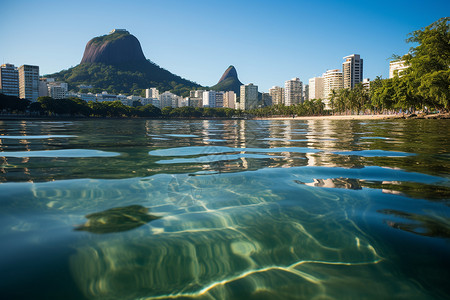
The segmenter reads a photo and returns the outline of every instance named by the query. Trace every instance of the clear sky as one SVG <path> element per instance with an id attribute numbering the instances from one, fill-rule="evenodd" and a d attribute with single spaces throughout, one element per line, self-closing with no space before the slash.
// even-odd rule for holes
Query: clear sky
<path id="1" fill-rule="evenodd" d="M 284 81 L 298 76 L 305 83 L 312 77 L 319 76 L 329 69 L 341 69 L 344 56 L 356 53 L 364 59 L 364 77 L 374 79 L 378 74 L 388 78 L 388 58 L 395 54 L 403 55 L 412 46 L 405 42 L 408 33 L 426 26 L 439 19 L 450 15 L 450 1 L 415 1 L 378 0 L 374 1 L 281 1 L 257 1 L 173 0 L 117 1 L 113 0 L 41 1 L 19 0 L 0 0 L 0 62 L 4 63 L 40 65 L 40 74 L 48 74 L 78 65 L 81 60 L 86 43 L 93 37 L 107 34 L 112 28 L 124 28 L 137 37 L 147 58 L 176 74 L 205 86 L 215 85 L 228 65 L 235 65 L 241 82 L 258 84 L 260 91 L 266 91 L 274 85 L 284 85 Z"/>

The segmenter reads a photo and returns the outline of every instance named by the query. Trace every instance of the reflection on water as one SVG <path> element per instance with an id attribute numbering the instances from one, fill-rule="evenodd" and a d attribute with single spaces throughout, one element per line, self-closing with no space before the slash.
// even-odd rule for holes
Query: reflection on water
<path id="1" fill-rule="evenodd" d="M 413 213 L 408 213 L 400 211 L 386 209 L 378 212 L 392 216 L 397 217 L 403 221 L 386 220 L 386 223 L 390 226 L 394 228 L 403 230 L 412 233 L 425 236 L 434 237 L 446 238 L 450 238 L 450 220 L 447 216 L 443 217 L 435 216 L 426 216 Z"/>
<path id="2" fill-rule="evenodd" d="M 441 137 L 448 129 L 447 120 L 337 121 L 332 120 L 282 121 L 207 120 L 183 121 L 147 120 L 83 120 L 70 122 L 0 121 L 0 238 L 4 244 L 0 258 L 0 291 L 5 299 L 360 299 L 446 299 L 450 293 L 447 280 L 450 276 L 450 227 L 449 140 Z"/>

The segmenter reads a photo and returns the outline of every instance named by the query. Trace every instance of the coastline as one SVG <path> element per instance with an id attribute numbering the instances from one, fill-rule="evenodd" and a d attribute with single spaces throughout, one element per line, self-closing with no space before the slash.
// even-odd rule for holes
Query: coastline
<path id="1" fill-rule="evenodd" d="M 391 114 L 382 114 L 360 115 L 336 115 L 314 116 L 305 116 L 285 117 L 271 117 L 253 118 L 253 120 L 374 120 L 397 119 L 450 119 L 450 114 L 440 114 L 418 115 Z"/>
<path id="2" fill-rule="evenodd" d="M 242 117 L 238 118 L 203 117 L 197 118 L 191 118 L 181 117 L 177 118 L 147 117 L 96 117 L 74 116 L 41 116 L 19 115 L 0 115 L 0 121 L 11 120 L 78 120 L 101 119 L 117 120 L 138 119 L 167 120 L 245 120 L 320 120 L 376 120 L 399 119 L 450 119 L 450 113 L 440 113 L 436 114 L 427 114 L 429 115 L 421 114 L 417 115 L 413 114 L 412 115 L 398 114 L 382 114 L 360 115 L 335 115 L 313 116 L 301 116 L 289 117 L 285 116 L 281 117 L 260 117 L 246 118 Z"/>

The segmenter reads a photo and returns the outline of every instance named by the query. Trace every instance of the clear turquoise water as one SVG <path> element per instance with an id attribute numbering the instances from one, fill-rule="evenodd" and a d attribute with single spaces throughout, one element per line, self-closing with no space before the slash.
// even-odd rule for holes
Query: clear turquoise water
<path id="1" fill-rule="evenodd" d="M 0 293 L 3 299 L 445 299 L 449 297 L 450 259 L 450 133 L 448 120 L 335 121 L 329 120 L 294 121 L 249 121 L 83 120 L 59 122 L 51 121 L 0 121 Z"/>

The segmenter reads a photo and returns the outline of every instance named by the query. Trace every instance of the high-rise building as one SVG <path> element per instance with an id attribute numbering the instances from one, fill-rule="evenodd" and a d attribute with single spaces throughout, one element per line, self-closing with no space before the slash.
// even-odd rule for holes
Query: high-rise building
<path id="1" fill-rule="evenodd" d="M 261 96 L 261 100 L 262 104 L 264 107 L 267 106 L 271 106 L 272 104 L 272 98 L 269 93 L 262 93 Z"/>
<path id="2" fill-rule="evenodd" d="M 2 64 L 0 67 L 0 90 L 2 90 L 2 93 L 6 95 L 19 97 L 19 80 L 18 69 L 12 64 Z"/>
<path id="3" fill-rule="evenodd" d="M 353 54 L 342 58 L 345 60 L 342 65 L 343 65 L 342 69 L 343 75 L 343 88 L 353 89 L 358 83 L 362 82 L 363 78 L 363 61 L 358 54 Z"/>
<path id="4" fill-rule="evenodd" d="M 315 99 L 324 99 L 324 78 L 322 77 L 315 77 L 309 79 L 309 95 L 308 99 L 310 100 Z"/>
<path id="5" fill-rule="evenodd" d="M 220 91 L 221 92 L 216 92 L 215 107 L 223 107 L 224 97 L 224 92 Z"/>
<path id="6" fill-rule="evenodd" d="M 303 86 L 303 92 L 302 97 L 303 101 L 308 100 L 309 98 L 309 86 L 310 85 L 306 84 L 304 85 Z"/>
<path id="7" fill-rule="evenodd" d="M 19 97 L 23 99 L 27 99 L 32 101 L 36 101 L 39 95 L 39 67 L 30 65 L 21 65 L 18 70 L 19 78 Z"/>
<path id="8" fill-rule="evenodd" d="M 216 96 L 217 92 L 215 91 L 204 91 L 203 94 L 203 107 L 208 107 L 212 108 L 216 107 Z"/>
<path id="9" fill-rule="evenodd" d="M 331 97 L 332 93 L 332 90 L 337 91 L 343 88 L 343 75 L 341 71 L 337 69 L 332 69 L 334 70 L 329 70 L 325 73 L 323 74 L 324 88 L 324 103 L 326 107 L 326 109 L 330 109 L 329 101 Z"/>
<path id="10" fill-rule="evenodd" d="M 233 91 L 228 91 L 224 93 L 223 100 L 223 107 L 232 108 L 234 109 L 236 104 L 236 93 Z"/>
<path id="11" fill-rule="evenodd" d="M 389 78 L 393 78 L 393 77 L 397 76 L 401 77 L 404 70 L 408 68 L 409 67 L 405 65 L 405 61 L 403 60 L 398 60 L 394 61 L 391 61 L 389 67 Z"/>
<path id="12" fill-rule="evenodd" d="M 241 85 L 240 90 L 240 103 L 239 108 L 242 110 L 247 110 L 257 108 L 258 104 L 258 86 L 251 84 Z"/>
<path id="13" fill-rule="evenodd" d="M 144 98 L 154 98 L 158 99 L 159 97 L 159 92 L 157 88 L 148 88 L 150 89 L 146 89 L 146 97 Z"/>
<path id="14" fill-rule="evenodd" d="M 270 89 L 269 90 L 269 94 L 272 98 L 272 105 L 284 104 L 284 88 L 278 86 L 274 86 Z"/>
<path id="15" fill-rule="evenodd" d="M 294 78 L 285 82 L 285 106 L 289 106 L 297 104 L 302 103 L 302 83 L 299 78 Z"/>

